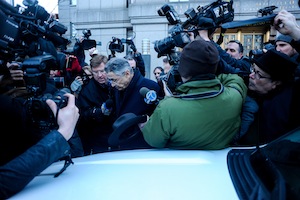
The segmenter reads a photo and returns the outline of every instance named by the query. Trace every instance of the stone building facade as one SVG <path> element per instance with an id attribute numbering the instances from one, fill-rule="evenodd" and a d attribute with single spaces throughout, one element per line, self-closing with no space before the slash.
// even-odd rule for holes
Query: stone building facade
<path id="1" fill-rule="evenodd" d="M 190 7 L 195 9 L 199 6 L 208 5 L 215 1 L 177 0 L 112 0 L 108 1 L 104 0 L 59 0 L 59 21 L 69 28 L 65 36 L 70 39 L 74 39 L 75 32 L 77 32 L 76 38 L 82 35 L 82 30 L 90 29 L 92 34 L 91 39 L 95 39 L 98 42 L 97 49 L 100 53 L 107 55 L 111 54 L 108 46 L 114 36 L 119 39 L 134 38 L 133 41 L 137 48 L 144 56 L 146 63 L 146 76 L 154 80 L 152 71 L 155 66 L 162 65 L 162 57 L 158 58 L 157 53 L 154 49 L 154 42 L 165 38 L 169 36 L 168 30 L 172 27 L 164 16 L 159 16 L 157 11 L 164 5 L 168 4 L 173 6 L 175 11 L 179 14 L 182 23 L 187 19 L 184 14 Z M 258 10 L 268 6 L 276 6 L 279 7 L 273 11 L 275 13 L 282 9 L 286 9 L 296 15 L 297 19 L 300 17 L 300 10 L 297 4 L 297 1 L 287 0 L 234 0 L 233 6 L 234 8 L 234 21 L 240 20 L 244 20 L 257 17 Z M 254 27 L 244 27 L 227 30 L 223 43 L 230 39 L 239 39 L 244 45 L 246 50 L 245 55 L 250 49 L 261 48 L 264 42 L 268 40 L 268 26 L 258 26 Z M 126 43 L 124 53 L 117 53 L 116 56 L 124 56 L 128 50 Z M 88 51 L 85 61 L 89 62 Z M 219 34 L 215 34 L 215 40 Z"/>

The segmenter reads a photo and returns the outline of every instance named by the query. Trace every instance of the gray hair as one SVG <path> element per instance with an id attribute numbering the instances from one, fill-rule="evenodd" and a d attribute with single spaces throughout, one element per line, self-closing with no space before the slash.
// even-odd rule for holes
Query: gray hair
<path id="1" fill-rule="evenodd" d="M 123 75 L 125 71 L 129 70 L 132 75 L 133 71 L 133 70 L 131 66 L 129 65 L 128 60 L 127 60 L 124 58 L 119 58 L 115 57 L 115 58 L 110 59 L 107 63 L 105 67 L 105 71 L 108 73 L 111 72 L 117 75 Z"/>

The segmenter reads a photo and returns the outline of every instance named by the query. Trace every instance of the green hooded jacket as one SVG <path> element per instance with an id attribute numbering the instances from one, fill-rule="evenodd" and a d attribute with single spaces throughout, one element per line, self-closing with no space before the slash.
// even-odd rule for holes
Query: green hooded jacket
<path id="1" fill-rule="evenodd" d="M 235 135 L 239 130 L 241 122 L 241 115 L 242 105 L 246 97 L 247 92 L 247 88 L 242 78 L 235 74 L 222 74 L 210 80 L 201 80 L 189 81 L 181 85 L 177 89 L 181 95 L 170 97 L 166 97 L 159 103 L 154 112 L 150 117 L 149 120 L 142 129 L 143 136 L 147 143 L 153 147 L 160 148 L 187 149 L 221 149 L 227 147 Z M 212 91 L 220 91 L 223 85 L 223 91 L 214 97 L 197 99 L 193 98 L 186 98 L 192 95 L 206 93 Z"/>

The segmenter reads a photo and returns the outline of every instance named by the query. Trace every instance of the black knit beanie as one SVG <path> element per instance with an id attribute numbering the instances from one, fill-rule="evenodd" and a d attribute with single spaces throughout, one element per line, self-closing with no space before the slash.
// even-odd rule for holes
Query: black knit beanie
<path id="1" fill-rule="evenodd" d="M 180 60 L 178 70 L 181 76 L 185 78 L 194 77 L 198 75 L 207 74 L 215 74 L 219 60 L 219 54 L 217 49 L 212 42 L 203 40 L 204 39 L 198 39 L 191 42 L 184 47 L 180 57 Z"/>

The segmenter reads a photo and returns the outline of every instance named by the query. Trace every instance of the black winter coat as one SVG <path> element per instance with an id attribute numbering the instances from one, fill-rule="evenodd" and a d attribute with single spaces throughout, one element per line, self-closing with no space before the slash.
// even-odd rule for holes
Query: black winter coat
<path id="1" fill-rule="evenodd" d="M 84 148 L 85 154 L 96 153 L 100 152 L 107 151 L 108 147 L 107 139 L 109 135 L 112 131 L 112 118 L 103 114 L 101 110 L 101 105 L 109 99 L 109 87 L 106 85 L 102 85 L 97 82 L 93 77 L 88 83 L 88 84 L 84 86 L 79 94 L 78 99 L 76 103 L 78 107 L 80 112 L 80 116 L 77 128 L 80 137 Z"/>

